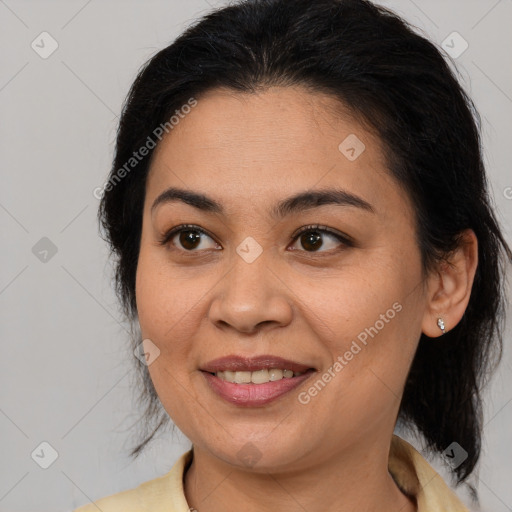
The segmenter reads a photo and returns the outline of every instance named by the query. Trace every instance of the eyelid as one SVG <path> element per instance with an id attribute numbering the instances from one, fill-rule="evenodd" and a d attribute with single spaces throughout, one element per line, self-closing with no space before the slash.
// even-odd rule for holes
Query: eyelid
<path id="1" fill-rule="evenodd" d="M 206 230 L 196 225 L 190 224 L 182 224 L 174 227 L 167 231 L 160 237 L 158 241 L 160 245 L 164 245 L 168 244 L 170 240 L 174 237 L 175 234 L 181 231 L 188 229 L 192 231 L 196 231 L 206 235 L 220 245 L 214 236 Z M 186 251 L 189 252 L 198 252 L 196 251 Z"/>
<path id="2" fill-rule="evenodd" d="M 313 231 L 326 232 L 339 240 L 348 246 L 355 246 L 355 242 L 350 236 L 324 225 L 314 224 L 312 225 L 304 226 L 295 231 L 291 236 L 294 242 L 303 232 Z"/>

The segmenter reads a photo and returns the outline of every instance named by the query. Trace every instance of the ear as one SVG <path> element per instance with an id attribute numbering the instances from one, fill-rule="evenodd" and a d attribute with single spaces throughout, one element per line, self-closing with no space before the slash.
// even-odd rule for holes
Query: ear
<path id="1" fill-rule="evenodd" d="M 427 290 L 427 303 L 422 325 L 422 331 L 426 336 L 434 338 L 443 335 L 442 331 L 438 325 L 438 319 L 443 318 L 446 333 L 459 323 L 468 305 L 478 262 L 478 242 L 474 231 L 469 229 L 462 232 L 459 247 L 447 257 L 431 275 L 428 279 Z"/>

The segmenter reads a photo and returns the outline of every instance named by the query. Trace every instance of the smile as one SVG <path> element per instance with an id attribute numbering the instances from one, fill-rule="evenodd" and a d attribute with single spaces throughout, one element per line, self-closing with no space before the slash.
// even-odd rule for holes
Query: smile
<path id="1" fill-rule="evenodd" d="M 295 389 L 312 375 L 317 372 L 311 369 L 300 375 L 289 377 L 284 377 L 278 380 L 259 383 L 241 383 L 229 382 L 213 374 L 206 372 L 202 372 L 210 389 L 218 396 L 224 400 L 232 404 L 244 407 L 255 407 L 262 406 L 274 401 Z M 245 372 L 236 372 L 239 373 L 247 373 Z"/>

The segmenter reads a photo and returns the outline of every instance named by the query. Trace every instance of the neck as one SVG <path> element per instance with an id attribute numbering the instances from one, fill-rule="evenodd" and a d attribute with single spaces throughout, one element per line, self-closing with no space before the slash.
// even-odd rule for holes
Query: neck
<path id="1" fill-rule="evenodd" d="M 417 511 L 414 503 L 401 492 L 387 470 L 388 451 L 381 449 L 381 453 L 366 446 L 361 450 L 351 449 L 334 454 L 329 458 L 319 460 L 303 471 L 291 469 L 278 472 L 252 472 L 227 463 L 204 450 L 194 447 L 194 458 L 184 478 L 184 488 L 187 501 L 190 507 L 200 512 L 224 512 L 228 510 L 242 510 L 246 512 L 273 512 L 281 507 L 288 511 L 352 512 L 355 510 L 369 512 L 385 512 L 390 511 L 412 512 Z"/>

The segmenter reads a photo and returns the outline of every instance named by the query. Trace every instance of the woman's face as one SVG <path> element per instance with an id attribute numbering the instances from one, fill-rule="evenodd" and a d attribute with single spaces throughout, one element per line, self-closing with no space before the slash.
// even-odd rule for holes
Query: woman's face
<path id="1" fill-rule="evenodd" d="M 386 170 L 380 141 L 348 115 L 334 114 L 335 99 L 298 88 L 274 88 L 259 94 L 244 94 L 223 90 L 209 91 L 156 148 L 147 182 L 136 284 L 137 307 L 143 339 L 152 340 L 145 348 L 158 356 L 148 366 L 156 391 L 169 416 L 196 446 L 231 464 L 266 469 L 311 467 L 345 451 L 386 446 L 394 426 L 404 383 L 422 330 L 426 300 L 410 200 Z M 185 200 L 167 192 L 171 188 L 208 198 Z M 171 229 L 183 224 L 192 226 L 167 236 Z M 292 377 L 284 369 L 302 374 Z M 330 196 L 314 196 L 331 191 Z"/>

